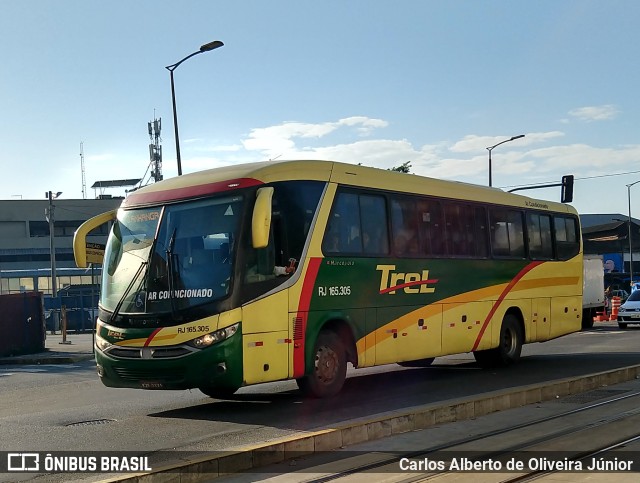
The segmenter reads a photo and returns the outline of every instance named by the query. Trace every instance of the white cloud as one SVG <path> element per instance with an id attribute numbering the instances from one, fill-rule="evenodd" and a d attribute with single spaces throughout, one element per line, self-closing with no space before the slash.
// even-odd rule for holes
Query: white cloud
<path id="1" fill-rule="evenodd" d="M 356 127 L 359 135 L 368 135 L 376 128 L 386 127 L 388 122 L 378 119 L 373 119 L 362 116 L 355 116 L 341 119 L 336 122 L 328 122 L 316 124 L 295 122 L 285 122 L 279 125 L 252 129 L 247 139 L 241 142 L 246 150 L 262 151 L 266 157 L 270 159 L 276 156 L 290 157 L 291 153 L 297 151 L 295 139 L 320 139 L 343 127 Z"/>
<path id="2" fill-rule="evenodd" d="M 363 136 L 369 135 L 377 128 L 382 128 L 388 126 L 388 122 L 378 119 L 373 119 L 362 116 L 354 116 L 348 118 L 340 119 L 337 124 L 347 126 L 354 126 L 361 125 L 357 129 L 358 133 Z"/>
<path id="3" fill-rule="evenodd" d="M 449 149 L 452 152 L 456 152 L 460 153 L 485 151 L 487 147 L 492 146 L 500 142 L 510 139 L 510 135 L 494 136 L 480 136 L 471 134 L 466 136 L 461 140 L 453 144 Z M 525 133 L 525 137 L 513 141 L 513 143 L 510 147 L 513 149 L 519 149 L 525 146 L 549 140 L 558 137 L 564 136 L 564 133 L 557 131 L 550 132 L 530 133 Z"/>
<path id="4" fill-rule="evenodd" d="M 615 118 L 619 112 L 617 108 L 613 105 L 604 105 L 600 106 L 589 106 L 573 109 L 568 114 L 573 117 L 578 119 L 578 120 L 587 122 L 596 121 L 610 120 Z"/>
<path id="5" fill-rule="evenodd" d="M 573 170 L 586 175 L 590 172 L 600 174 L 617 171 L 628 171 L 634 169 L 640 156 L 640 145 L 631 145 L 614 148 L 600 148 L 583 144 L 572 144 L 538 149 L 529 152 L 528 156 L 536 159 L 536 169 L 545 172 L 557 169 L 560 165 L 564 169 Z"/>

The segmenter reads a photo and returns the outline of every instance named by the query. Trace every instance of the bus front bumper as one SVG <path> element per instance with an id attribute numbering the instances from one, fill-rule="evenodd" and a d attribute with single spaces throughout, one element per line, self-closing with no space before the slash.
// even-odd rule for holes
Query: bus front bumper
<path id="1" fill-rule="evenodd" d="M 104 385 L 110 387 L 149 389 L 161 389 L 178 390 L 205 387 L 238 388 L 242 385 L 242 334 L 238 332 L 230 338 L 203 349 L 193 350 L 186 350 L 184 346 L 177 346 L 130 348 L 125 349 L 112 346 L 104 351 L 96 344 L 95 353 L 98 373 Z"/>

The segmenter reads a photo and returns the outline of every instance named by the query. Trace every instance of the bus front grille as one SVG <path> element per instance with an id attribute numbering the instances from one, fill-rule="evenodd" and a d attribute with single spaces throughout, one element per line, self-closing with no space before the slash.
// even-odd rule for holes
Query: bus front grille
<path id="1" fill-rule="evenodd" d="M 136 381 L 155 380 L 159 378 L 159 374 L 164 383 L 181 383 L 185 377 L 185 371 L 182 367 L 170 369 L 163 368 L 161 372 L 155 369 L 136 369 L 117 367 L 114 370 L 120 379 L 127 381 Z"/>
<path id="2" fill-rule="evenodd" d="M 176 346 L 157 348 L 144 347 L 144 348 L 123 347 L 119 346 L 113 346 L 106 351 L 111 357 L 122 359 L 167 359 L 183 357 L 196 351 L 196 349 L 185 346 Z"/>

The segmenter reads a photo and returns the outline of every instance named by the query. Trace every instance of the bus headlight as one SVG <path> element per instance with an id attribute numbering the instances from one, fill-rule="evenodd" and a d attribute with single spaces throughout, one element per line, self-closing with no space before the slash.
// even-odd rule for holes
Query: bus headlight
<path id="1" fill-rule="evenodd" d="M 239 323 L 233 325 L 223 329 L 218 330 L 214 332 L 203 335 L 194 339 L 190 343 L 191 345 L 199 349 L 205 348 L 210 346 L 215 343 L 225 340 L 233 335 L 237 332 L 239 327 Z"/>
<path id="2" fill-rule="evenodd" d="M 96 334 L 95 339 L 95 346 L 103 352 L 107 351 L 112 345 L 112 344 L 107 341 Z"/>

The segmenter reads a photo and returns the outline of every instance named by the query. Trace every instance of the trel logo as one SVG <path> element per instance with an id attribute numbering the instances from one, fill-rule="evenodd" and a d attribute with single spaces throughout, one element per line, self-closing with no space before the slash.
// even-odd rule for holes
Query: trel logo
<path id="1" fill-rule="evenodd" d="M 435 287 L 430 287 L 427 285 L 437 283 L 439 279 L 429 279 L 429 270 L 422 270 L 420 273 L 416 272 L 396 272 L 396 265 L 377 265 L 376 270 L 381 272 L 380 285 L 380 294 L 395 294 L 397 290 L 402 290 L 408 294 L 426 294 L 435 292 Z"/>

